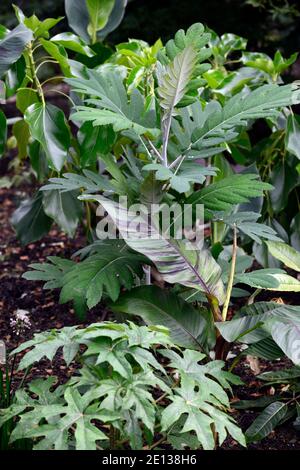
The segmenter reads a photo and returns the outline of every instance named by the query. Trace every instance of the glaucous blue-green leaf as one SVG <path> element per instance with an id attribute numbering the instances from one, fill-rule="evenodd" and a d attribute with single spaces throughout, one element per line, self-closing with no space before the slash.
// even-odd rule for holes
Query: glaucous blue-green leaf
<path id="1" fill-rule="evenodd" d="M 36 103 L 28 108 L 25 114 L 25 119 L 29 126 L 32 137 L 40 143 L 44 150 L 50 165 L 58 171 L 61 170 L 66 160 L 70 143 L 70 131 L 64 115 L 63 111 L 57 107 L 51 104 Z"/>
<path id="2" fill-rule="evenodd" d="M 6 71 L 7 72 L 11 65 L 15 63 L 21 56 L 25 49 L 27 44 L 32 40 L 32 33 L 27 27 L 20 23 L 16 28 L 6 33 L 4 37 L 0 40 L 0 77 L 2 77 Z"/>

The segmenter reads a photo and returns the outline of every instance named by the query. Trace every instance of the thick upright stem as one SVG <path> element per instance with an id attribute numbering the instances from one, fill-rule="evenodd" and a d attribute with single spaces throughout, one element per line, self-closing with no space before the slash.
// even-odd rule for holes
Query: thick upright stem
<path id="1" fill-rule="evenodd" d="M 225 301 L 222 312 L 222 321 L 226 321 L 227 317 L 228 309 L 229 306 L 234 279 L 236 265 L 237 251 L 237 229 L 235 224 L 234 223 L 233 232 L 233 241 L 232 256 L 231 265 L 228 282 Z"/>

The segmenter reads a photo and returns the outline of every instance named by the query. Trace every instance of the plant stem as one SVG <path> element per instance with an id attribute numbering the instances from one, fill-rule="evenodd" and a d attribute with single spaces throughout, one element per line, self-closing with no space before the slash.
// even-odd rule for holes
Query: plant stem
<path id="1" fill-rule="evenodd" d="M 172 112 L 170 112 L 167 116 L 165 120 L 163 120 L 163 140 L 162 157 L 162 161 L 164 166 L 168 168 L 168 163 L 167 152 L 169 137 L 171 125 L 172 116 Z"/>
<path id="2" fill-rule="evenodd" d="M 116 443 L 115 436 L 115 430 L 113 426 L 111 424 L 110 426 L 110 431 L 109 435 L 110 445 L 110 450 L 114 450 L 115 448 Z"/>
<path id="3" fill-rule="evenodd" d="M 231 295 L 234 279 L 236 265 L 237 251 L 237 229 L 235 224 L 234 223 L 233 230 L 233 241 L 232 256 L 231 265 L 228 282 L 225 301 L 222 312 L 222 321 L 226 321 Z"/>
<path id="4" fill-rule="evenodd" d="M 30 67 L 30 70 L 32 75 L 32 79 L 42 104 L 45 106 L 45 102 L 43 90 L 37 75 L 37 72 L 33 55 L 32 44 L 33 43 L 30 43 L 27 50 L 28 50 L 28 55 Z"/>

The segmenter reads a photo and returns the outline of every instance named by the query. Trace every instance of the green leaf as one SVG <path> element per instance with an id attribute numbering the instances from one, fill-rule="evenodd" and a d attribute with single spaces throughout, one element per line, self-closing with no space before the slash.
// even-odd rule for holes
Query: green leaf
<path id="1" fill-rule="evenodd" d="M 287 411 L 287 405 L 280 402 L 276 402 L 269 405 L 255 420 L 247 430 L 245 434 L 247 442 L 259 441 L 269 435 L 284 417 Z"/>
<path id="2" fill-rule="evenodd" d="M 63 357 L 67 365 L 69 365 L 75 357 L 79 349 L 79 343 L 76 339 L 77 333 L 76 327 L 72 326 L 73 327 L 66 327 L 58 331 L 53 330 L 50 332 L 36 333 L 33 339 L 22 344 L 14 350 L 14 354 L 21 352 L 28 348 L 33 348 L 23 356 L 19 365 L 19 370 L 22 370 L 45 357 L 51 361 L 56 354 L 59 348 L 62 348 L 63 352 Z"/>
<path id="3" fill-rule="evenodd" d="M 66 52 L 64 47 L 60 44 L 56 44 L 56 43 L 49 41 L 51 40 L 40 39 L 40 42 L 48 54 L 59 63 L 59 65 L 65 77 L 72 77 L 73 75 L 72 71 L 71 70 L 71 61 L 69 61 L 68 56 Z"/>
<path id="4" fill-rule="evenodd" d="M 77 34 L 88 43 L 90 39 L 87 31 L 87 27 L 89 22 L 89 14 L 87 9 L 86 2 L 81 0 L 65 0 L 65 10 L 69 25 L 75 32 Z"/>
<path id="5" fill-rule="evenodd" d="M 44 192 L 43 205 L 45 213 L 55 221 L 70 237 L 74 236 L 79 222 L 82 215 L 82 204 L 77 197 L 80 194 L 76 191 L 72 191 L 64 192 L 52 189 Z"/>
<path id="6" fill-rule="evenodd" d="M 227 101 L 223 108 L 217 101 L 213 101 L 209 102 L 203 111 L 200 103 L 196 103 L 192 109 L 196 115 L 196 121 L 193 115 L 186 116 L 186 122 L 183 130 L 180 125 L 175 135 L 185 132 L 188 139 L 185 143 L 189 144 L 181 150 L 185 154 L 192 155 L 202 150 L 204 155 L 217 154 L 220 150 L 220 145 L 224 147 L 224 143 L 236 139 L 242 128 L 248 125 L 249 120 L 261 118 L 277 118 L 281 112 L 277 110 L 284 106 L 295 104 L 299 101 L 299 91 L 296 85 L 289 85 L 279 86 L 274 84 L 261 86 L 248 94 L 241 92 L 235 95 Z"/>
<path id="7" fill-rule="evenodd" d="M 295 116 L 294 114 L 290 114 L 287 119 L 286 127 L 285 144 L 286 150 L 293 154 L 294 155 L 299 159 L 300 159 L 300 145 L 299 141 L 300 137 L 300 130 L 299 117 Z"/>
<path id="8" fill-rule="evenodd" d="M 286 292 L 300 292 L 300 281 L 285 273 L 285 271 L 278 269 L 263 269 L 250 272 L 236 275 L 235 280 L 237 282 L 243 283 L 255 288 L 266 289 L 266 290 Z"/>
<path id="9" fill-rule="evenodd" d="M 267 382 L 278 383 L 289 383 L 296 380 L 300 378 L 300 367 L 291 367 L 293 368 L 282 370 L 265 372 L 257 376 L 259 379 Z"/>
<path id="10" fill-rule="evenodd" d="M 36 90 L 34 90 L 30 88 L 22 88 L 17 91 L 16 98 L 16 105 L 19 110 L 24 114 L 27 108 L 31 105 L 39 102 L 38 94 L 37 94 Z"/>
<path id="11" fill-rule="evenodd" d="M 216 325 L 223 337 L 229 342 L 240 341 L 246 343 L 250 343 L 262 340 L 267 336 L 269 336 L 269 333 L 260 328 L 267 319 L 271 316 L 280 315 L 283 307 L 274 302 L 257 302 L 257 303 L 243 308 L 240 313 L 241 315 L 237 318 L 234 317 L 232 320 L 224 322 L 217 322 Z"/>
<path id="12" fill-rule="evenodd" d="M 158 136 L 160 132 L 156 127 L 156 118 L 154 110 L 145 111 L 145 106 L 144 99 L 139 91 L 135 89 L 128 100 L 127 92 L 121 76 L 117 72 L 104 70 L 102 74 L 89 69 L 88 73 L 89 77 L 88 79 L 79 78 L 67 80 L 75 92 L 91 95 L 98 99 L 88 99 L 86 103 L 98 106 L 95 108 L 84 106 L 78 106 L 77 111 L 71 117 L 82 122 L 92 121 L 94 126 L 100 126 L 112 124 L 115 132 L 126 130 L 132 130 L 139 135 L 147 134 L 155 136 Z"/>
<path id="13" fill-rule="evenodd" d="M 162 277 L 169 283 L 180 283 L 186 286 L 195 288 L 202 291 L 207 295 L 216 299 L 221 303 L 224 301 L 224 288 L 221 278 L 221 269 L 208 251 L 204 250 L 188 250 L 184 241 L 178 240 L 173 240 L 169 237 L 165 237 L 160 231 L 153 221 L 150 227 L 147 214 L 142 213 L 138 216 L 133 212 L 127 211 L 127 208 L 117 204 L 107 199 L 100 196 L 80 196 L 85 199 L 93 199 L 99 202 L 104 208 L 117 226 L 126 243 L 133 249 L 143 254 L 155 264 Z M 138 218 L 139 220 L 139 232 L 136 230 Z"/>
<path id="14" fill-rule="evenodd" d="M 105 27 L 109 19 L 111 13 L 114 6 L 115 0 L 86 0 L 86 3 L 89 14 L 90 20 L 88 27 L 88 31 L 94 43 L 97 36 L 97 32 Z"/>
<path id="15" fill-rule="evenodd" d="M 96 427 L 92 420 L 105 421 L 115 418 L 112 412 L 110 418 L 104 411 L 100 411 L 94 406 L 90 404 L 93 400 L 93 396 L 89 393 L 82 395 L 75 389 L 68 387 L 65 392 L 64 397 L 66 402 L 66 406 L 51 405 L 46 407 L 34 409 L 24 414 L 12 434 L 11 442 L 21 438 L 25 435 L 28 438 L 43 438 L 34 447 L 35 450 L 68 450 L 69 446 L 69 433 L 74 427 L 75 447 L 78 450 L 96 450 L 96 441 L 107 439 L 106 435 Z M 51 418 L 59 415 L 64 415 L 52 425 Z M 37 426 L 36 421 L 40 422 L 43 417 L 48 423 Z"/>
<path id="16" fill-rule="evenodd" d="M 90 9 L 89 13 L 88 7 L 86 2 L 81 0 L 65 0 L 65 9 L 69 24 L 72 29 L 87 42 L 89 42 L 90 38 L 88 31 L 88 27 L 91 21 L 95 21 L 96 19 L 95 15 L 97 14 L 98 26 L 100 26 L 100 30 L 96 29 L 97 36 L 100 40 L 104 38 L 119 25 L 124 15 L 126 4 L 127 6 L 127 0 L 115 0 L 111 11 L 106 21 L 107 7 L 104 11 L 104 15 L 101 14 L 101 8 L 103 5 L 107 6 L 107 1 L 111 2 L 111 0 L 89 0 Z M 93 37 L 93 42 L 98 38 Z M 90 11 L 93 15 L 93 18 L 90 16 Z M 97 26 L 96 21 L 94 26 Z M 102 26 L 101 22 L 102 19 Z"/>
<path id="17" fill-rule="evenodd" d="M 7 138 L 7 123 L 5 115 L 1 109 L 0 111 L 0 158 L 3 154 L 5 149 Z"/>
<path id="18" fill-rule="evenodd" d="M 90 165 L 96 162 L 98 154 L 107 154 L 111 151 L 116 139 L 116 135 L 111 125 L 94 127 L 91 122 L 85 122 L 80 128 L 77 136 L 80 146 L 80 162 L 82 167 Z"/>
<path id="19" fill-rule="evenodd" d="M 22 203 L 14 213 L 11 220 L 13 226 L 16 231 L 17 236 L 24 245 L 38 240 L 48 232 L 52 224 L 52 220 L 46 215 L 43 209 L 43 194 L 38 192 L 32 199 L 28 199 Z"/>
<path id="20" fill-rule="evenodd" d="M 23 159 L 27 157 L 28 153 L 28 145 L 30 137 L 29 127 L 27 123 L 23 119 L 21 120 L 16 122 L 13 126 L 12 131 L 17 141 L 18 149 L 18 158 Z"/>
<path id="21" fill-rule="evenodd" d="M 197 310 L 174 294 L 161 289 L 156 286 L 143 286 L 134 288 L 129 292 L 122 295 L 117 302 L 111 305 L 112 310 L 142 317 L 147 324 L 154 325 L 162 325 L 168 328 L 172 339 L 174 343 L 184 347 L 196 348 L 202 348 L 205 339 L 203 334 L 206 326 L 206 321 L 201 310 Z"/>
<path id="22" fill-rule="evenodd" d="M 51 262 L 49 263 L 33 263 L 28 266 L 34 270 L 23 273 L 22 277 L 28 280 L 37 281 L 47 281 L 42 288 L 47 289 L 52 289 L 62 287 L 63 274 L 75 264 L 75 262 L 70 260 L 60 258 L 58 257 L 50 256 L 46 258 Z"/>
<path id="23" fill-rule="evenodd" d="M 42 146 L 46 154 L 48 160 L 57 171 L 61 170 L 66 160 L 70 143 L 70 131 L 65 118 L 63 111 L 51 104 L 44 105 L 41 103 L 31 105 L 27 110 L 24 117 L 29 126 L 32 135 Z"/>
<path id="24" fill-rule="evenodd" d="M 95 54 L 93 50 L 87 46 L 87 44 L 78 36 L 70 32 L 64 32 L 66 33 L 61 33 L 51 38 L 51 41 L 59 44 L 66 48 L 78 53 L 81 54 L 85 55 L 89 57 L 93 57 Z"/>
<path id="25" fill-rule="evenodd" d="M 26 27 L 22 24 L 20 24 L 11 31 L 6 33 L 4 37 L 0 42 L 0 78 L 7 72 L 11 65 L 15 63 L 21 56 L 24 51 L 26 46 L 32 39 L 32 32 Z"/>
<path id="26" fill-rule="evenodd" d="M 253 174 L 235 174 L 207 186 L 201 190 L 191 195 L 188 199 L 188 203 L 193 203 L 204 204 L 207 209 L 214 211 L 225 211 L 229 209 L 234 205 L 247 202 L 252 198 L 262 196 L 264 191 L 272 189 L 272 186 L 259 180 L 259 175 Z"/>
<path id="27" fill-rule="evenodd" d="M 164 109 L 164 113 L 168 116 L 176 114 L 175 108 L 180 102 L 184 96 L 197 62 L 197 52 L 192 46 L 188 46 L 174 58 L 174 60 L 165 68 L 159 69 L 158 78 L 159 86 L 157 90 L 160 100 L 159 104 Z"/>
<path id="28" fill-rule="evenodd" d="M 130 290 L 134 283 L 134 275 L 141 277 L 143 272 L 142 268 L 142 264 L 148 261 L 142 256 L 132 252 L 126 248 L 121 251 L 117 248 L 112 247 L 90 256 L 85 260 L 77 264 L 70 270 L 65 275 L 62 282 L 63 286 L 60 299 L 62 303 L 75 299 L 82 299 L 82 301 L 87 303 L 88 308 L 92 308 L 100 302 L 104 290 L 114 302 L 117 299 L 120 293 L 121 284 Z"/>
<path id="29" fill-rule="evenodd" d="M 296 271 L 300 272 L 300 252 L 299 252 L 287 244 L 283 242 L 267 241 L 266 243 L 269 251 L 272 256 L 284 263 L 284 265 Z"/>
<path id="30" fill-rule="evenodd" d="M 262 223 L 257 221 L 261 216 L 261 214 L 253 212 L 235 212 L 228 215 L 222 212 L 216 214 L 215 219 L 223 222 L 223 223 L 232 227 L 236 226 L 237 229 L 254 240 L 256 242 L 261 245 L 262 239 L 266 239 L 276 241 L 281 241 L 281 238 L 277 237 L 277 232 L 271 227 Z"/>
<path id="31" fill-rule="evenodd" d="M 66 192 L 76 190 L 83 190 L 87 191 L 91 193 L 97 192 L 105 190 L 111 191 L 115 188 L 110 184 L 110 181 L 105 177 L 94 172 L 87 170 L 83 170 L 84 175 L 80 175 L 76 173 L 64 173 L 62 178 L 50 178 L 48 184 L 42 186 L 40 190 L 45 192 L 54 190 L 58 190 L 61 192 Z"/>
<path id="32" fill-rule="evenodd" d="M 161 421 L 163 431 L 167 430 L 175 424 L 183 414 L 186 418 L 181 430 L 182 433 L 193 431 L 196 435 L 204 450 L 212 450 L 215 446 L 215 442 L 211 424 L 213 424 L 219 439 L 219 446 L 223 443 L 228 433 L 241 444 L 245 446 L 245 440 L 241 431 L 235 424 L 233 420 L 222 411 L 217 408 L 215 399 L 208 388 L 205 392 L 195 391 L 195 382 L 183 373 L 180 388 L 177 388 L 175 394 L 169 397 L 172 403 L 163 410 Z"/>

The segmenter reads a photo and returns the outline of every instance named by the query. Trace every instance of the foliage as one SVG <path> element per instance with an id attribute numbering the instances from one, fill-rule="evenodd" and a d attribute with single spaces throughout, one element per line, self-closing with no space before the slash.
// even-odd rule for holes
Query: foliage
<path id="1" fill-rule="evenodd" d="M 67 32 L 51 37 L 49 31 L 60 19 L 39 20 L 35 15 L 27 17 L 16 7 L 16 14 L 20 24 L 13 31 L 1 30 L 0 55 L 3 59 L 3 87 L 6 98 L 16 93 L 16 104 L 23 117 L 14 124 L 13 131 L 18 147 L 18 159 L 29 157 L 36 176 L 43 187 L 17 209 L 11 221 L 22 243 L 28 243 L 46 234 L 54 220 L 69 236 L 74 236 L 79 223 L 84 222 L 90 244 L 75 254 L 74 261 L 51 256 L 48 263 L 33 263 L 24 278 L 45 281 L 45 289 L 60 288 L 60 303 L 72 301 L 79 319 L 103 300 L 119 317 L 135 319 L 136 323 L 100 323 L 81 330 L 74 327 L 39 334 L 16 350 L 15 354 L 32 347 L 21 360 L 21 369 L 46 356 L 51 361 L 61 346 L 67 365 L 79 357 L 83 364 L 80 375 L 55 392 L 51 381 L 35 384 L 26 392 L 22 390 L 2 420 L 21 415 L 10 442 L 25 436 L 35 440 L 36 448 L 65 448 L 93 449 L 107 446 L 107 426 L 111 428 L 110 447 L 126 438 L 132 448 L 142 448 L 147 440 L 153 445 L 154 428 L 157 423 L 163 440 L 178 448 L 185 442 L 207 449 L 215 448 L 217 433 L 221 445 L 228 434 L 243 445 L 243 436 L 225 411 L 229 405 L 226 391 L 234 378 L 222 368 L 228 353 L 238 342 L 248 345 L 236 361 L 245 353 L 271 359 L 285 356 L 299 367 L 299 306 L 270 301 L 254 302 L 259 293 L 300 292 L 299 269 L 299 119 L 291 107 L 300 102 L 299 83 L 283 84 L 282 74 L 296 59 L 296 54 L 286 59 L 278 51 L 273 59 L 265 54 L 247 51 L 247 40 L 229 33 L 219 37 L 199 23 L 178 32 L 164 46 L 160 40 L 152 46 L 135 39 L 112 48 L 97 41 L 116 26 L 124 12 L 125 2 L 88 0 L 72 9 L 66 0 L 66 9 L 70 24 L 76 34 Z M 46 84 L 59 77 L 48 77 L 42 82 L 40 70 L 49 57 L 60 69 L 66 88 L 56 90 L 72 103 L 70 116 L 62 109 L 48 102 Z M 269 406 L 247 432 L 250 441 L 266 436 L 285 416 L 284 405 L 278 400 Z M 0 113 L 0 151 L 4 150 L 7 133 L 6 117 Z M 174 205 L 184 212 L 191 209 L 191 226 L 182 228 L 182 219 L 173 211 Z M 41 386 L 52 403 L 41 403 L 33 388 Z M 267 128 L 265 139 L 253 140 L 257 124 Z M 153 392 L 158 389 L 165 395 L 155 401 Z M 157 217 L 150 219 L 148 210 L 154 207 Z M 199 245 L 196 233 L 202 228 L 203 236 Z M 37 428 L 32 426 L 37 416 L 41 418 Z M 106 233 L 108 239 L 94 241 Z M 184 435 L 184 441 L 178 441 L 178 433 Z M 239 304 L 233 303 L 236 297 L 243 299 Z M 165 368 L 163 357 L 171 361 Z M 142 320 L 149 326 L 136 326 Z"/>
<path id="2" fill-rule="evenodd" d="M 34 339 L 16 349 L 12 354 L 17 354 L 29 348 L 21 360 L 19 369 L 25 368 L 46 357 L 51 360 L 62 346 L 64 360 L 68 366 L 78 354 L 83 366 L 65 385 L 56 386 L 56 377 L 34 380 L 27 387 L 18 391 L 12 404 L 0 412 L 0 427 L 9 421 L 18 418 L 10 437 L 10 444 L 24 438 L 32 440 L 34 450 L 54 449 L 63 450 L 74 448 L 78 450 L 92 450 L 118 447 L 118 442 L 128 442 L 132 449 L 142 449 L 145 434 L 149 443 L 147 449 L 156 447 L 154 426 L 162 436 L 164 441 L 173 443 L 183 434 L 185 440 L 191 438 L 198 448 L 211 449 L 215 447 L 217 434 L 221 445 L 228 433 L 245 446 L 244 436 L 233 420 L 226 412 L 230 408 L 226 390 L 231 390 L 231 383 L 239 383 L 237 376 L 221 370 L 224 365 L 221 361 L 201 365 L 205 355 L 188 349 L 176 352 L 168 348 L 175 347 L 164 327 L 139 327 L 132 323 L 122 324 L 105 322 L 100 324 L 93 324 L 84 329 L 69 327 L 35 335 Z M 164 369 L 157 360 L 160 354 L 170 360 Z M 158 399 L 154 400 L 154 389 L 161 395 Z M 215 426 L 215 434 L 210 426 L 213 422 Z"/>

